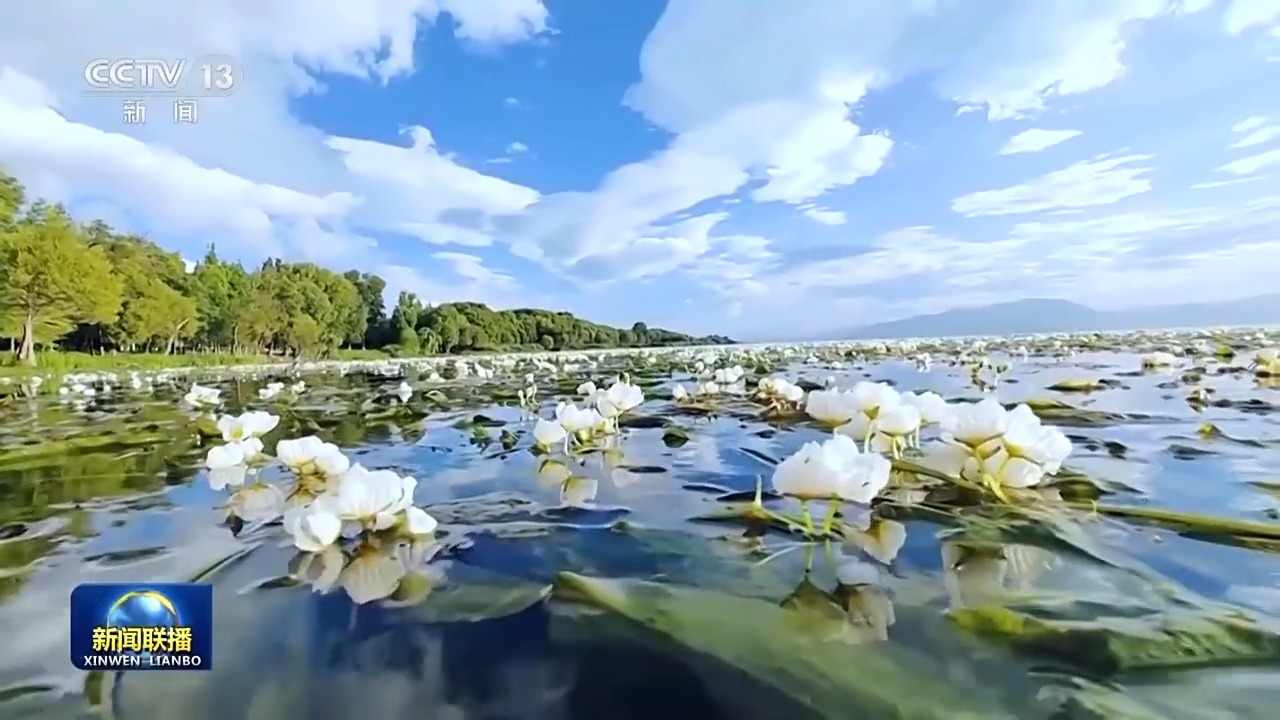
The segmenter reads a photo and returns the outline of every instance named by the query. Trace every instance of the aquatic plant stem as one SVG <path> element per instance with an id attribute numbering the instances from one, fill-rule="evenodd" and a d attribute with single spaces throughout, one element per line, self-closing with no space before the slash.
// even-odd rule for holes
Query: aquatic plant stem
<path id="1" fill-rule="evenodd" d="M 828 498 L 827 514 L 822 527 L 822 533 L 824 537 L 829 536 L 831 532 L 836 516 L 838 510 L 841 504 L 841 500 L 836 497 Z"/>

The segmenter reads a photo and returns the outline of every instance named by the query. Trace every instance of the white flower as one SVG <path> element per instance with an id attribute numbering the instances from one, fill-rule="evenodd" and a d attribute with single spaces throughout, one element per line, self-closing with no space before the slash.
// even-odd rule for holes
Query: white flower
<path id="1" fill-rule="evenodd" d="M 535 424 L 533 431 L 533 436 L 536 444 L 547 450 L 564 441 L 567 436 L 567 432 L 563 426 L 557 422 L 539 418 Z"/>
<path id="2" fill-rule="evenodd" d="M 403 563 L 396 558 L 374 551 L 361 551 L 341 572 L 339 582 L 355 604 L 364 604 L 387 597 L 393 594 L 407 573 Z"/>
<path id="3" fill-rule="evenodd" d="M 599 425 L 603 419 L 599 412 L 592 408 L 580 408 L 574 404 L 561 402 L 557 407 L 555 413 L 556 421 L 563 427 L 565 431 L 571 434 L 593 429 Z"/>
<path id="4" fill-rule="evenodd" d="M 249 411 L 238 416 L 222 415 L 217 419 L 217 427 L 224 441 L 228 443 L 237 443 L 253 438 L 262 438 L 279 424 L 279 417 L 264 411 Z"/>
<path id="5" fill-rule="evenodd" d="M 839 390 L 814 390 L 809 392 L 805 405 L 805 410 L 811 418 L 830 425 L 841 425 L 849 422 L 862 413 L 853 395 Z"/>
<path id="6" fill-rule="evenodd" d="M 565 464 L 556 460 L 550 459 L 545 459 L 540 465 L 538 470 L 537 477 L 539 482 L 549 486 L 557 486 L 561 485 L 571 477 L 571 472 Z"/>
<path id="7" fill-rule="evenodd" d="M 601 415 L 606 418 L 616 417 L 644 403 L 644 393 L 638 386 L 619 381 L 610 386 L 604 393 L 596 396 L 596 405 Z"/>
<path id="8" fill-rule="evenodd" d="M 591 381 L 587 381 L 580 384 L 576 389 L 576 393 L 589 400 L 595 397 L 597 390 L 595 383 Z"/>
<path id="9" fill-rule="evenodd" d="M 187 405 L 194 408 L 209 407 L 218 405 L 222 402 L 219 389 L 193 384 L 189 390 L 183 398 L 183 402 Z"/>
<path id="10" fill-rule="evenodd" d="M 1026 404 L 1018 406 L 1009 413 L 1009 426 L 1001 439 L 1002 448 L 1010 456 L 1016 459 L 1024 459 L 1041 466 L 1045 473 L 1056 473 L 1073 449 L 1070 441 L 1059 429 L 1042 425 L 1041 421 Z M 1014 485 L 1019 488 L 1025 485 Z"/>
<path id="11" fill-rule="evenodd" d="M 330 544 L 316 551 L 305 551 L 296 556 L 290 564 L 292 575 L 310 586 L 316 592 L 326 592 L 336 584 L 346 563 L 346 557 L 338 546 Z"/>
<path id="12" fill-rule="evenodd" d="M 336 491 L 317 499 L 316 505 L 343 521 L 345 535 L 349 536 L 363 530 L 381 531 L 395 526 L 397 514 L 412 506 L 412 495 L 417 481 L 411 477 L 401 477 L 391 470 L 368 470 L 357 463 L 344 473 Z"/>
<path id="13" fill-rule="evenodd" d="M 922 424 L 937 424 L 942 422 L 951 415 L 952 407 L 938 394 L 931 392 L 916 393 L 908 392 L 901 395 L 902 402 L 915 406 L 920 412 Z"/>
<path id="14" fill-rule="evenodd" d="M 1141 364 L 1144 369 L 1152 369 L 1168 367 L 1178 364 L 1178 357 L 1168 352 L 1159 351 L 1144 355 L 1141 359 Z"/>
<path id="15" fill-rule="evenodd" d="M 232 513 L 246 522 L 268 522 L 281 516 L 285 505 L 285 497 L 278 487 L 261 482 L 257 482 L 241 488 L 232 495 L 230 503 Z"/>
<path id="16" fill-rule="evenodd" d="M 421 537 L 434 535 L 438 525 L 438 521 L 424 510 L 415 506 L 411 505 L 402 511 L 405 522 L 405 529 L 409 534 Z"/>
<path id="17" fill-rule="evenodd" d="M 284 390 L 284 384 L 279 382 L 271 382 L 258 391 L 259 398 L 263 400 L 272 400 Z"/>
<path id="18" fill-rule="evenodd" d="M 279 459 L 300 476 L 322 476 L 328 478 L 333 478 L 343 474 L 351 467 L 350 461 L 336 445 L 324 442 L 315 436 L 307 436 L 299 439 L 281 440 L 276 447 L 276 453 Z"/>
<path id="19" fill-rule="evenodd" d="M 292 537 L 296 547 L 305 552 L 320 552 L 333 545 L 339 538 L 342 527 L 341 521 L 336 515 L 314 505 L 292 507 L 284 513 L 283 524 L 285 529 Z"/>
<path id="20" fill-rule="evenodd" d="M 251 438 L 243 442 L 211 447 L 206 454 L 205 463 L 209 471 L 208 481 L 212 490 L 221 490 L 228 486 L 239 486 L 245 481 L 248 462 L 262 452 L 262 443 L 255 438 Z"/>
<path id="21" fill-rule="evenodd" d="M 679 402 L 683 402 L 689 398 L 689 393 L 682 384 L 676 384 L 672 390 L 672 396 L 674 401 Z"/>
<path id="22" fill-rule="evenodd" d="M 961 477 L 967 479 L 974 479 L 979 468 L 976 460 L 964 446 L 953 443 L 938 442 L 926 444 L 921 448 L 921 456 L 915 459 L 916 463 L 926 468 L 931 469 L 951 477 Z"/>
<path id="23" fill-rule="evenodd" d="M 773 487 L 779 492 L 804 499 L 840 497 L 857 503 L 868 504 L 888 483 L 892 466 L 889 460 L 878 454 L 860 452 L 855 441 L 844 435 L 835 435 L 821 444 L 814 442 L 807 443 L 795 454 L 785 459 L 775 468 L 772 480 Z"/>
<path id="24" fill-rule="evenodd" d="M 698 382 L 694 387 L 692 394 L 695 396 L 710 396 L 720 394 L 721 388 L 718 383 L 710 381 Z"/>
<path id="25" fill-rule="evenodd" d="M 570 506 L 583 506 L 592 502 L 598 492 L 599 482 L 594 479 L 582 477 L 570 477 L 563 482 L 561 486 L 560 499 L 562 504 Z"/>
<path id="26" fill-rule="evenodd" d="M 875 518 L 866 530 L 853 532 L 848 537 L 848 542 L 859 547 L 870 556 L 879 562 L 887 565 L 891 563 L 904 545 L 907 537 L 907 527 L 902 523 L 887 519 Z"/>
<path id="27" fill-rule="evenodd" d="M 395 392 L 396 395 L 402 403 L 406 403 L 413 395 L 413 389 L 406 381 L 401 381 Z"/>
<path id="28" fill-rule="evenodd" d="M 876 432 L 895 437 L 902 437 L 913 434 L 921 425 L 921 411 L 913 405 L 905 404 L 895 404 L 897 405 L 881 406 L 874 420 L 874 428 Z"/>
<path id="29" fill-rule="evenodd" d="M 873 419 L 877 418 L 881 410 L 902 404 L 897 390 L 885 383 L 880 383 L 865 381 L 859 381 L 848 393 L 854 406 L 858 411 Z"/>
<path id="30" fill-rule="evenodd" d="M 1009 425 L 1009 414 L 995 398 L 988 398 L 976 403 L 960 403 L 953 406 L 951 414 L 941 422 L 940 429 L 946 436 L 971 448 L 977 448 L 990 441 L 1002 437 Z"/>

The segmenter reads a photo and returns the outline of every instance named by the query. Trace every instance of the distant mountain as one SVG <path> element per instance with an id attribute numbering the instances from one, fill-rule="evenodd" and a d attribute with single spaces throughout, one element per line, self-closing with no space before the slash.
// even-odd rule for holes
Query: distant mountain
<path id="1" fill-rule="evenodd" d="M 1239 325 L 1258 326 L 1280 324 L 1280 293 L 1228 301 L 1152 306 L 1120 311 L 1100 311 L 1080 304 L 1058 299 L 1028 299 L 980 307 L 959 309 L 852 328 L 837 336 L 844 339 L 930 337 L 1021 334 Z"/>

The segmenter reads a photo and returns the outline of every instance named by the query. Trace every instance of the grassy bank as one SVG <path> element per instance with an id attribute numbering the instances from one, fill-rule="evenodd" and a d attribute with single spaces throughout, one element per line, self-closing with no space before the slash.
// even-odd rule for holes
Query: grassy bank
<path id="1" fill-rule="evenodd" d="M 12 357 L 6 357 L 0 364 L 0 376 L 57 375 L 79 372 L 119 372 L 131 370 L 160 370 L 177 368 L 229 366 L 259 364 L 288 363 L 292 359 L 279 355 L 210 353 L 188 353 L 168 355 L 145 353 L 120 353 L 92 354 L 75 352 L 47 351 L 38 353 L 36 367 L 17 363 Z M 355 350 L 339 350 L 331 359 L 338 360 L 374 360 L 388 358 L 388 354 L 378 350 Z"/>

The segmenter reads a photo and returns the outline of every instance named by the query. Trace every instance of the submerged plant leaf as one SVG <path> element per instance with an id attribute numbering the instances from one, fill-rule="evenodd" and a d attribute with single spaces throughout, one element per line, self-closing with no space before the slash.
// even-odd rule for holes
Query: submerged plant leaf
<path id="1" fill-rule="evenodd" d="M 1031 612 L 1009 607 L 987 606 L 952 610 L 949 616 L 958 627 L 990 640 L 1004 644 L 1042 661 L 1054 662 L 1092 677 L 1104 677 L 1127 671 L 1280 662 L 1280 634 L 1240 615 L 1212 615 L 1204 613 L 1152 614 L 1141 617 L 1113 617 L 1087 621 L 1057 619 L 1037 616 Z"/>
<path id="2" fill-rule="evenodd" d="M 799 634 L 788 620 L 796 612 L 765 601 L 688 587 L 663 585 L 651 582 L 595 578 L 561 572 L 553 587 L 553 598 L 589 605 L 637 624 L 672 641 L 693 656 L 708 655 L 746 672 L 758 682 L 770 685 L 816 711 L 817 716 L 837 720 L 852 718 L 914 720 L 993 720 L 1010 716 L 980 687 L 961 687 L 951 682 L 932 658 L 892 643 L 853 645 Z"/>

